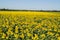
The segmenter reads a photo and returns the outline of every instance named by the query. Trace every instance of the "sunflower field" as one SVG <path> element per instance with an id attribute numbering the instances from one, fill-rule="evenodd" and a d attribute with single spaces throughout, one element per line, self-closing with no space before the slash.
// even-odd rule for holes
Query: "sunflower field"
<path id="1" fill-rule="evenodd" d="M 59 15 L 60 12 L 54 13 L 56 12 L 53 13 L 52 11 L 51 13 L 47 12 L 1 12 L 0 10 L 0 40 L 60 40 L 60 13 Z"/>

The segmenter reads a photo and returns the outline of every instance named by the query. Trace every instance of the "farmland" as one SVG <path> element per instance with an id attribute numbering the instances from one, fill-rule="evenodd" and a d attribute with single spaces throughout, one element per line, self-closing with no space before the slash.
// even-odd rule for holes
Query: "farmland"
<path id="1" fill-rule="evenodd" d="M 29 12 L 17 11 L 0 11 L 0 40 L 60 40 L 60 12 L 31 12 L 27 11 Z"/>

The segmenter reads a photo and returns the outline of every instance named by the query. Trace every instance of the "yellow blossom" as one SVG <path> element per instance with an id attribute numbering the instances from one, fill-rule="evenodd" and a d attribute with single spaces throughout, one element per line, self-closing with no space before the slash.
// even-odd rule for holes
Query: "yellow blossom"
<path id="1" fill-rule="evenodd" d="M 20 36 L 18 34 L 14 34 L 14 37 L 17 38 Z"/>
<path id="2" fill-rule="evenodd" d="M 58 34 L 54 35 L 57 37 L 60 35 Z"/>
<path id="3" fill-rule="evenodd" d="M 41 37 L 44 38 L 45 38 L 45 34 L 42 34 Z"/>
<path id="4" fill-rule="evenodd" d="M 27 33 L 27 34 L 29 37 L 33 35 L 31 33 Z"/>
<path id="5" fill-rule="evenodd" d="M 6 39 L 8 39 L 8 36 L 6 36 Z"/>
<path id="6" fill-rule="evenodd" d="M 58 37 L 58 40 L 60 40 L 60 37 Z"/>
<path id="7" fill-rule="evenodd" d="M 24 34 L 21 34 L 20 37 L 23 38 L 24 38 Z"/>
<path id="8" fill-rule="evenodd" d="M 47 28 L 42 28 L 42 30 L 47 30 Z"/>
<path id="9" fill-rule="evenodd" d="M 33 40 L 38 39 L 38 35 L 37 34 L 33 34 L 36 36 L 32 37 Z"/>
<path id="10" fill-rule="evenodd" d="M 23 31 L 26 33 L 30 31 L 27 29 Z"/>
<path id="11" fill-rule="evenodd" d="M 52 35 L 53 37 L 54 33 L 50 32 L 46 33 L 49 35 Z"/>
<path id="12" fill-rule="evenodd" d="M 15 33 L 18 33 L 18 26 L 16 26 L 15 31 Z"/>
<path id="13" fill-rule="evenodd" d="M 2 38 L 5 38 L 6 36 L 7 35 L 3 33 Z"/>
<path id="14" fill-rule="evenodd" d="M 12 30 L 11 32 L 12 28 L 9 28 L 7 32 L 8 36 L 9 34 L 13 35 L 13 34 Z"/>

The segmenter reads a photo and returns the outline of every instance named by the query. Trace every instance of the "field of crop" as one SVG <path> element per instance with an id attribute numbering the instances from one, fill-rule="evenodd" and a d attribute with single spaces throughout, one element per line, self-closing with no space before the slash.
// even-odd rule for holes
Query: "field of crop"
<path id="1" fill-rule="evenodd" d="M 0 40 L 60 40 L 60 12 L 26 12 L 20 11 L 22 12 L 17 11 L 19 12 L 15 11 L 0 11 Z"/>

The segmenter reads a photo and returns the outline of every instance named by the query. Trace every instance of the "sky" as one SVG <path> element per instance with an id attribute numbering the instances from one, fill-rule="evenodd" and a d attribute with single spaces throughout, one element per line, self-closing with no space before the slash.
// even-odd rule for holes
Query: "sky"
<path id="1" fill-rule="evenodd" d="M 13 9 L 27 9 L 40 10 L 60 10 L 60 0 L 0 0 L 0 8 Z"/>

